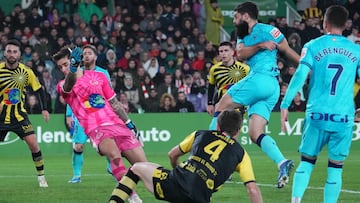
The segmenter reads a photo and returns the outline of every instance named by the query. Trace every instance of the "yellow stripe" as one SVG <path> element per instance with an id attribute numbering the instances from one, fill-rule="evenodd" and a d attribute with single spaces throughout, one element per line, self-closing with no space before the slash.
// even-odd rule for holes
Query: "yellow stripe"
<path id="1" fill-rule="evenodd" d="M 34 161 L 36 167 L 40 167 L 40 166 L 44 165 L 44 160 L 39 160 L 41 161 Z"/>
<path id="2" fill-rule="evenodd" d="M 116 188 L 116 189 L 113 190 L 112 195 L 115 196 L 120 197 L 122 200 L 126 200 L 129 196 L 130 195 L 121 190 Z"/>
<path id="3" fill-rule="evenodd" d="M 123 176 L 123 177 L 120 182 L 131 189 L 134 189 L 136 186 L 136 184 L 133 180 L 126 176 Z"/>
<path id="4" fill-rule="evenodd" d="M 11 121 L 10 117 L 11 109 L 11 105 L 7 105 L 6 112 L 5 120 L 5 124 L 9 124 Z"/>
<path id="5" fill-rule="evenodd" d="M 19 109 L 15 107 L 14 113 L 17 120 L 20 121 L 24 120 L 23 116 L 21 116 L 18 110 Z"/>
<path id="6" fill-rule="evenodd" d="M 156 178 L 161 178 L 162 171 L 158 169 L 155 169 L 153 173 L 153 177 Z"/>

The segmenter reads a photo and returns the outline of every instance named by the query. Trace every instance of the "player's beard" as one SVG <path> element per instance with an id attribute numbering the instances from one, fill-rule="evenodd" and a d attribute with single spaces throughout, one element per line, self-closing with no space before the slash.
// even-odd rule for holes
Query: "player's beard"
<path id="1" fill-rule="evenodd" d="M 236 24 L 236 29 L 237 37 L 240 39 L 242 39 L 249 34 L 248 30 L 249 28 L 248 23 L 244 21 L 241 21 L 237 26 Z"/>
<path id="2" fill-rule="evenodd" d="M 8 64 L 11 65 L 12 65 L 18 62 L 18 61 L 19 60 L 14 57 L 5 57 Z"/>
<path id="3" fill-rule="evenodd" d="M 91 60 L 87 61 L 83 61 L 83 66 L 84 64 L 85 69 L 87 69 L 92 65 L 94 60 Z"/>

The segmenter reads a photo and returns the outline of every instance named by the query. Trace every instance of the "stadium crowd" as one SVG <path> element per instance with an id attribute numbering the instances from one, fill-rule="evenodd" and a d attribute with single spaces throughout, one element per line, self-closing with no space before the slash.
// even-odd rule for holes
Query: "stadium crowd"
<path id="1" fill-rule="evenodd" d="M 211 33 L 216 33 L 213 26 L 207 26 L 207 20 L 215 18 L 209 15 L 221 14 L 221 9 L 216 0 L 156 0 L 114 1 L 115 5 L 108 5 L 108 1 L 102 0 L 54 0 L 42 1 L 30 1 L 30 4 L 16 4 L 9 15 L 5 15 L 4 11 L 0 11 L 0 57 L 3 57 L 4 48 L 7 41 L 13 38 L 18 39 L 21 43 L 22 54 L 21 62 L 33 69 L 40 81 L 46 89 L 48 94 L 48 109 L 53 113 L 65 113 L 65 107 L 60 100 L 55 87 L 57 83 L 63 76 L 57 69 L 52 61 L 52 55 L 65 45 L 81 47 L 88 44 L 94 45 L 97 50 L 97 65 L 107 69 L 111 77 L 112 86 L 129 113 L 156 112 L 205 112 L 207 104 L 207 77 L 209 69 L 220 60 L 217 53 L 218 40 L 210 38 Z M 303 17 L 302 21 L 294 21 L 292 26 L 288 25 L 285 17 L 280 17 L 269 19 L 268 23 L 276 26 L 287 37 L 290 47 L 299 54 L 305 43 L 323 34 L 322 25 L 323 15 L 326 8 L 333 4 L 343 4 L 349 11 L 350 15 L 343 35 L 347 37 L 356 43 L 360 44 L 360 0 L 338 1 L 320 1 L 312 0 L 304 1 L 296 0 L 298 13 Z M 281 95 L 278 103 L 273 111 L 280 111 L 280 104 L 292 76 L 296 70 L 296 65 L 289 62 L 284 55 L 278 55 L 278 66 L 281 73 L 279 79 L 281 87 Z M 304 111 L 307 97 L 307 87 L 306 83 L 289 108 L 290 111 Z M 30 114 L 42 113 L 35 96 L 30 91 L 27 100 L 27 109 Z M 360 79 L 353 78 L 356 82 L 354 87 L 356 107 L 360 108 Z M 231 43 L 236 44 L 237 35 L 235 29 L 231 34 Z M 224 22 L 223 15 L 215 17 L 219 25 Z M 210 6 L 215 12 L 210 12 L 205 6 Z M 112 7 L 114 12 L 109 12 Z"/>

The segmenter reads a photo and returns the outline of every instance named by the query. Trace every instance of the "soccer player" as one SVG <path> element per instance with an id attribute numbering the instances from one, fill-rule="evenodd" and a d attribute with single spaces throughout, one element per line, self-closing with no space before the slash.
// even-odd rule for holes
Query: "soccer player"
<path id="1" fill-rule="evenodd" d="M 73 146 L 72 163 L 73 173 L 73 177 L 67 182 L 72 183 L 81 183 L 81 173 L 83 165 L 84 158 L 83 157 L 83 152 L 84 144 L 87 142 L 88 138 L 78 120 L 74 115 L 69 105 L 66 105 L 66 123 L 69 129 L 72 137 Z M 83 64 L 85 69 L 89 70 L 93 70 L 104 73 L 108 79 L 110 85 L 110 76 L 108 72 L 104 69 L 96 65 L 96 60 L 97 56 L 95 47 L 91 45 L 87 45 L 83 47 L 84 53 L 84 57 Z M 52 57 L 62 73 L 66 76 L 69 72 L 69 68 L 70 62 L 69 55 L 70 57 L 70 52 L 67 47 L 64 47 Z"/>
<path id="2" fill-rule="evenodd" d="M 0 123 L 0 142 L 3 142 L 8 132 L 12 131 L 17 134 L 20 138 L 26 142 L 32 154 L 32 158 L 34 162 L 38 177 L 39 187 L 48 187 L 48 185 L 44 175 L 44 162 L 41 150 L 37 142 L 34 130 L 24 106 L 26 92 L 26 88 L 31 87 L 39 97 L 39 102 L 45 122 L 48 122 L 50 118 L 49 113 L 46 108 L 46 99 L 45 92 L 31 68 L 27 67 L 23 64 L 19 62 L 21 56 L 20 43 L 16 40 L 9 40 L 6 44 L 4 54 L 6 61 L 1 63 L 0 64 Z"/>
<path id="3" fill-rule="evenodd" d="M 299 152 L 301 153 L 301 161 L 295 172 L 292 190 L 292 202 L 296 203 L 300 202 L 308 185 L 310 177 L 319 153 L 324 146 L 328 144 L 328 158 L 327 177 L 324 189 L 324 202 L 329 203 L 333 203 L 337 202 L 340 192 L 342 184 L 342 179 L 343 163 L 349 153 L 352 138 L 355 110 L 353 98 L 353 91 L 354 79 L 356 75 L 360 75 L 360 46 L 342 36 L 346 21 L 348 18 L 348 12 L 344 7 L 336 5 L 329 7 L 326 11 L 323 26 L 327 34 L 310 41 L 303 46 L 300 63 L 295 74 L 291 80 L 286 94 L 281 104 L 281 119 L 282 129 L 285 130 L 285 123 L 288 118 L 288 108 L 297 92 L 303 85 L 310 71 L 309 94 L 305 116 L 303 131 Z"/>
<path id="4" fill-rule="evenodd" d="M 136 162 L 147 160 L 142 147 L 142 143 L 137 139 L 136 128 L 132 121 L 128 117 L 121 103 L 117 100 L 116 95 L 111 87 L 108 79 L 104 74 L 94 70 L 88 70 L 79 66 L 82 61 L 83 52 L 78 46 L 70 54 L 70 70 L 66 76 L 65 80 L 58 84 L 57 89 L 60 94 L 70 106 L 75 116 L 79 120 L 79 124 L 84 128 L 84 133 L 88 136 L 93 146 L 100 155 L 105 155 L 110 162 L 112 174 L 118 181 L 126 171 L 125 166 L 121 158 L 123 155 L 132 165 Z M 132 193 L 131 199 L 129 199 L 131 203 L 138 203 L 142 202 L 136 193 Z M 86 59 L 85 58 L 84 64 L 86 68 Z M 86 52 L 83 56 L 86 58 Z M 84 51 L 87 52 L 85 46 Z"/>
<path id="5" fill-rule="evenodd" d="M 278 51 L 282 52 L 295 62 L 298 62 L 299 56 L 290 48 L 284 35 L 275 27 L 266 24 L 258 23 L 258 9 L 257 5 L 251 2 L 244 2 L 236 7 L 233 21 L 236 26 L 241 27 L 246 23 L 248 26 L 248 34 L 238 39 L 237 56 L 242 60 L 246 60 L 248 64 L 251 68 L 248 76 L 241 80 L 230 88 L 227 92 L 220 100 L 216 106 L 214 116 L 215 118 L 222 111 L 226 109 L 232 109 L 240 106 L 248 106 L 249 124 L 249 133 L 251 140 L 259 146 L 265 154 L 277 164 L 279 170 L 279 174 L 277 180 L 277 187 L 281 188 L 285 186 L 289 179 L 290 171 L 293 167 L 293 161 L 286 159 L 279 149 L 274 139 L 270 136 L 264 133 L 264 129 L 269 120 L 271 112 L 278 100 L 280 92 L 279 83 L 277 78 L 279 74 L 279 70 L 277 66 L 277 60 L 276 56 Z"/>
<path id="6" fill-rule="evenodd" d="M 146 162 L 136 163 L 129 169 L 127 173 L 121 180 L 118 185 L 114 190 L 110 199 L 110 203 L 124 203 L 140 179 L 143 182 L 148 191 L 154 194 L 155 198 L 161 200 L 176 203 L 208 203 L 213 193 L 219 190 L 230 175 L 235 171 L 239 172 L 240 176 L 246 187 L 251 202 L 258 203 L 262 202 L 262 198 L 260 190 L 256 184 L 251 162 L 249 155 L 233 137 L 239 133 L 243 118 L 240 112 L 234 110 L 226 111 L 220 114 L 218 120 L 217 131 L 209 130 L 202 130 L 196 131 L 187 136 L 180 144 L 176 146 L 168 153 L 173 170 L 169 170 L 155 163 Z M 189 152 L 189 157 L 186 161 L 179 163 L 180 157 Z"/>
<path id="7" fill-rule="evenodd" d="M 239 81 L 246 76 L 249 72 L 249 67 L 247 64 L 237 61 L 234 57 L 235 50 L 231 42 L 225 41 L 220 43 L 218 50 L 221 61 L 210 68 L 208 79 L 208 100 L 207 111 L 209 115 L 213 116 L 216 104 L 220 99 L 232 85 Z M 211 131 L 216 129 L 216 120 L 214 117 L 210 126 Z M 215 90 L 217 90 L 216 96 L 214 97 Z"/>

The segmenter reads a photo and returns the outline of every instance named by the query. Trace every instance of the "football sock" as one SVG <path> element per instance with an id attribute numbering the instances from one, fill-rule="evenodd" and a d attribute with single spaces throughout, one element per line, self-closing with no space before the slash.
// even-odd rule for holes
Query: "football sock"
<path id="1" fill-rule="evenodd" d="M 118 158 L 114 159 L 114 160 L 110 162 L 111 166 L 112 175 L 114 176 L 117 181 L 120 181 L 124 173 L 125 175 L 126 171 L 126 168 L 121 158 Z"/>
<path id="2" fill-rule="evenodd" d="M 129 197 L 131 195 L 139 180 L 139 178 L 136 174 L 132 172 L 131 168 L 130 168 L 127 173 L 127 174 L 122 177 L 117 186 L 113 191 L 109 201 L 111 203 L 124 203 Z"/>
<path id="3" fill-rule="evenodd" d="M 43 161 L 41 150 L 38 150 L 40 151 L 36 153 L 32 153 L 32 158 L 34 162 L 34 166 L 35 165 L 38 176 L 40 176 L 44 175 L 44 159 Z"/>
<path id="4" fill-rule="evenodd" d="M 342 184 L 342 174 L 343 168 L 342 170 L 342 165 L 337 165 L 329 162 L 328 165 L 327 171 L 328 173 L 326 183 L 324 189 L 324 202 L 329 203 L 336 203 L 338 199 L 341 190 Z"/>
<path id="5" fill-rule="evenodd" d="M 83 152 L 78 152 L 74 150 L 73 151 L 72 162 L 73 172 L 74 176 L 79 177 L 81 176 L 81 174 L 83 163 Z"/>
<path id="6" fill-rule="evenodd" d="M 221 113 L 219 112 L 215 112 L 213 117 L 209 126 L 209 130 L 217 130 L 217 116 Z"/>
<path id="7" fill-rule="evenodd" d="M 280 151 L 274 139 L 270 136 L 263 134 L 259 136 L 256 142 L 260 147 L 265 154 L 270 158 L 277 164 L 278 164 L 286 159 Z"/>
<path id="8" fill-rule="evenodd" d="M 311 163 L 302 159 L 302 160 L 296 170 L 294 176 L 293 180 L 292 193 L 292 198 L 302 198 L 306 189 L 308 186 L 311 174 L 313 170 L 315 162 L 315 160 L 312 160 L 313 163 Z"/>

